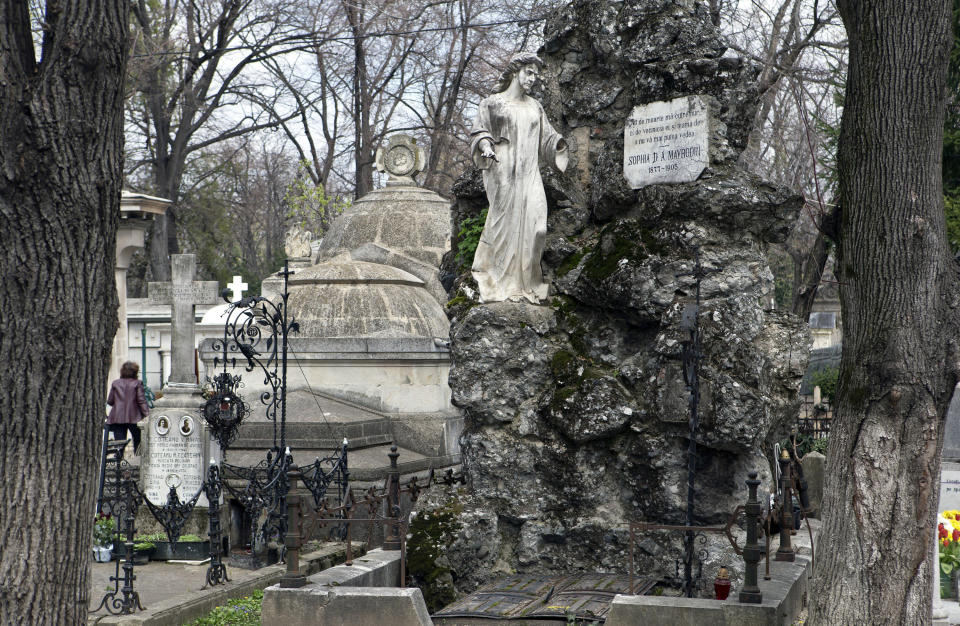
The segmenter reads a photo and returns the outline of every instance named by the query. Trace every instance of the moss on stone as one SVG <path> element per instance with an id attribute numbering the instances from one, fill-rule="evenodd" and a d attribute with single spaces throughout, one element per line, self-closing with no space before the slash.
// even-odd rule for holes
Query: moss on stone
<path id="1" fill-rule="evenodd" d="M 576 268 L 580 261 L 585 255 L 587 251 L 585 250 L 580 250 L 570 255 L 557 270 L 556 277 L 563 277 L 575 268 Z"/>
<path id="2" fill-rule="evenodd" d="M 414 518 L 409 527 L 410 537 L 406 544 L 407 570 L 415 585 L 420 588 L 429 612 L 435 612 L 455 600 L 455 591 L 452 584 L 451 570 L 445 559 L 437 559 L 445 554 L 452 540 L 462 527 L 458 519 L 463 507 L 455 497 L 451 497 L 444 505 L 439 508 L 423 511 Z"/>
<path id="3" fill-rule="evenodd" d="M 564 386 L 558 388 L 554 393 L 553 397 L 550 403 L 551 409 L 558 411 L 562 409 L 567 399 L 576 394 L 578 390 L 576 386 Z"/>
<path id="4" fill-rule="evenodd" d="M 573 314 L 575 306 L 575 299 L 565 295 L 561 295 L 552 299 L 551 306 L 557 310 L 559 319 L 563 319 Z"/>
<path id="5" fill-rule="evenodd" d="M 606 228 L 601 235 L 601 243 L 596 246 L 584 266 L 584 273 L 595 282 L 600 282 L 611 276 L 617 270 L 624 259 L 637 262 L 643 261 L 651 254 L 659 254 L 664 251 L 664 246 L 657 240 L 652 230 L 644 228 L 633 222 L 620 222 Z M 609 250 L 604 254 L 604 247 Z M 605 241 L 609 245 L 603 245 Z"/>
<path id="6" fill-rule="evenodd" d="M 558 350 L 551 360 L 551 370 L 556 377 L 567 371 L 571 364 L 575 362 L 576 358 L 573 354 L 565 350 Z"/>
<path id="7" fill-rule="evenodd" d="M 585 339 L 586 333 L 586 329 L 577 321 L 573 328 L 569 333 L 569 338 L 570 344 L 579 355 L 587 356 L 587 345 Z"/>
<path id="8" fill-rule="evenodd" d="M 465 306 L 464 311 L 468 310 L 478 304 L 477 302 L 465 295 L 462 291 L 458 291 L 456 296 L 450 299 L 444 306 L 448 309 L 452 309 L 461 306 Z"/>

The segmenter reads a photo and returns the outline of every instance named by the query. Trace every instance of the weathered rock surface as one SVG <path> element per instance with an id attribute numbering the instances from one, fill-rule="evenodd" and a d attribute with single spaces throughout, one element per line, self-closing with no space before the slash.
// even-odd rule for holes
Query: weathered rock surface
<path id="1" fill-rule="evenodd" d="M 681 524 L 685 521 L 689 409 L 679 354 L 689 334 L 680 328 L 681 310 L 695 298 L 694 253 L 711 273 L 700 285 L 702 351 L 695 523 L 721 523 L 746 497 L 746 474 L 756 470 L 769 485 L 769 466 L 763 453 L 792 417 L 810 343 L 806 326 L 792 315 L 771 310 L 773 278 L 764 256 L 764 245 L 783 240 L 801 205 L 801 199 L 738 168 L 735 160 L 745 145 L 757 102 L 755 67 L 727 51 L 703 4 L 692 0 L 577 0 L 547 21 L 544 108 L 571 145 L 571 165 L 564 175 L 544 171 L 549 206 L 548 239 L 542 265 L 553 286 L 547 306 L 514 303 L 476 304 L 467 279 L 458 277 L 451 294 L 452 400 L 467 416 L 461 452 L 470 492 L 460 498 L 464 531 L 450 542 L 447 553 L 456 585 L 465 592 L 501 572 L 627 571 L 628 520 Z M 710 102 L 710 163 L 697 181 L 630 189 L 623 176 L 623 123 L 634 105 L 698 94 Z M 647 536 L 638 551 L 640 571 L 673 572 L 672 542 L 668 537 Z M 471 171 L 455 185 L 454 220 L 475 214 L 485 204 L 478 175 Z M 711 538 L 710 567 L 735 564 L 719 538 Z"/>

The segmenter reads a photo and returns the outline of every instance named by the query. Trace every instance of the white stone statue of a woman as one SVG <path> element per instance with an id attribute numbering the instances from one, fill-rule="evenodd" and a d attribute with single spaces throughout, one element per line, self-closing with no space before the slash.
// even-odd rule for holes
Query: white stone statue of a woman
<path id="1" fill-rule="evenodd" d="M 567 144 L 549 123 L 540 103 L 528 95 L 539 77 L 543 63 L 535 54 L 525 53 L 514 56 L 503 73 L 495 93 L 481 102 L 472 133 L 471 150 L 475 164 L 481 169 L 489 205 L 486 221 L 475 255 L 472 272 L 479 286 L 481 302 L 489 302 L 525 299 L 535 304 L 546 298 L 548 285 L 544 282 L 540 265 L 545 242 L 547 209 L 546 199 L 538 165 L 541 158 L 561 172 L 565 170 L 568 160 Z"/>

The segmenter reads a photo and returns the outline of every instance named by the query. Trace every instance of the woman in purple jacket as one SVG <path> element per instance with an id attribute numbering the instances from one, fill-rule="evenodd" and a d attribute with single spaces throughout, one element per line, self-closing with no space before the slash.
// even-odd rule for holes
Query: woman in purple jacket
<path id="1" fill-rule="evenodd" d="M 125 438 L 128 430 L 132 439 L 135 453 L 139 455 L 141 434 L 137 423 L 149 414 L 143 383 L 138 379 L 139 367 L 135 362 L 127 361 L 121 366 L 121 378 L 113 381 L 107 400 L 107 404 L 112 407 L 107 420 L 109 428 L 115 440 Z"/>

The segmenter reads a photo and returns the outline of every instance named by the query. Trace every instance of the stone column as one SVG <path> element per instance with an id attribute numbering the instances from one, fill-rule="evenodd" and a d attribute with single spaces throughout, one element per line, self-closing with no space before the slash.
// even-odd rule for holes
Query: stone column
<path id="1" fill-rule="evenodd" d="M 145 246 L 145 235 L 156 215 L 163 215 L 171 203 L 167 200 L 124 191 L 121 196 L 120 211 L 120 220 L 117 233 L 115 252 L 115 277 L 118 300 L 118 327 L 113 344 L 109 374 L 107 384 L 118 378 L 122 364 L 129 359 L 129 342 L 126 316 L 127 312 L 126 304 L 127 296 L 126 284 L 127 272 L 134 254 Z"/>
<path id="2" fill-rule="evenodd" d="M 171 307 L 171 347 L 172 359 L 169 382 L 183 384 L 196 384 L 194 361 L 195 339 L 195 304 L 191 299 L 179 298 L 175 295 Z M 171 275 L 174 289 L 191 284 L 195 275 L 196 264 L 194 255 L 171 255 Z"/>

